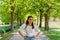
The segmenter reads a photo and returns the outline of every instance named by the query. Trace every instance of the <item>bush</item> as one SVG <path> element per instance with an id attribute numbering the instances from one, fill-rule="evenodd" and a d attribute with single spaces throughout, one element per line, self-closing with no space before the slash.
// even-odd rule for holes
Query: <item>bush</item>
<path id="1" fill-rule="evenodd" d="M 0 33 L 4 33 L 5 31 L 9 31 L 10 30 L 10 26 L 1 26 L 0 29 Z"/>
<path id="2" fill-rule="evenodd" d="M 10 31 L 10 25 L 4 25 L 0 26 L 0 33 L 2 33 Z M 14 24 L 14 28 L 17 28 L 17 24 Z"/>

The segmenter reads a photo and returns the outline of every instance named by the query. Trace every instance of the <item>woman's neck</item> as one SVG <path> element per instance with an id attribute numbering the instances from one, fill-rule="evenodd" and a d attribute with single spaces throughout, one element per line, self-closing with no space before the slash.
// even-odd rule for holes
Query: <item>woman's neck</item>
<path id="1" fill-rule="evenodd" d="M 29 24 L 27 25 L 31 26 L 33 25 Z"/>

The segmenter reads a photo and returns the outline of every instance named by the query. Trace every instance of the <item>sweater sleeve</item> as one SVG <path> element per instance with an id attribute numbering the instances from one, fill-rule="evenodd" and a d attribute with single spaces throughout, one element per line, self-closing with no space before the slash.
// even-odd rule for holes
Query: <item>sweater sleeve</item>
<path id="1" fill-rule="evenodd" d="M 26 24 L 22 24 L 19 29 L 19 31 L 20 31 L 24 34 L 26 34 L 25 29 Z"/>
<path id="2" fill-rule="evenodd" d="M 40 30 L 36 24 L 35 26 L 35 30 L 36 32 L 40 32 Z"/>

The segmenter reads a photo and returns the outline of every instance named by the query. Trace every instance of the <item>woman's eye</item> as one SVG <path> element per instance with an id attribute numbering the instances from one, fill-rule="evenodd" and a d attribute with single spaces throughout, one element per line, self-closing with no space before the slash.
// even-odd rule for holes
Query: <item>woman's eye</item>
<path id="1" fill-rule="evenodd" d="M 31 20 L 33 19 L 28 19 Z"/>

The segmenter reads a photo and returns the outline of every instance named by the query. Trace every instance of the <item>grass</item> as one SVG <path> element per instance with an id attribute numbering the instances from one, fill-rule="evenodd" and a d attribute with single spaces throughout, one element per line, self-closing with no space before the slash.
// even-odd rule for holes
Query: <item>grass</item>
<path id="1" fill-rule="evenodd" d="M 50 28 L 48 32 L 43 30 L 45 29 L 43 28 L 39 28 L 42 29 L 40 30 L 44 32 L 43 33 L 47 35 L 48 38 L 50 38 L 50 40 L 60 40 L 60 31 L 55 31 L 57 30 L 60 29 L 60 28 Z M 55 29 L 56 29 L 56 30 L 55 30 Z"/>
<path id="2" fill-rule="evenodd" d="M 0 39 L 1 40 L 7 40 L 12 36 L 14 36 L 10 33 L 14 33 L 12 31 L 10 31 L 6 32 L 4 35 L 3 33 L 3 38 Z M 14 30 L 14 32 L 18 29 L 18 27 L 15 27 Z"/>
<path id="3" fill-rule="evenodd" d="M 7 37 L 11 36 L 11 32 L 12 33 L 10 30 L 8 33 L 7 31 L 4 35 L 3 33 L 3 38 L 0 39 L 1 40 L 6 40 Z"/>

